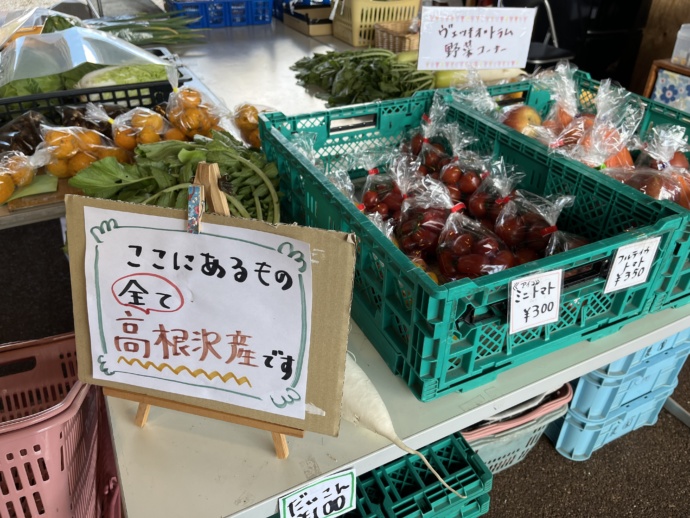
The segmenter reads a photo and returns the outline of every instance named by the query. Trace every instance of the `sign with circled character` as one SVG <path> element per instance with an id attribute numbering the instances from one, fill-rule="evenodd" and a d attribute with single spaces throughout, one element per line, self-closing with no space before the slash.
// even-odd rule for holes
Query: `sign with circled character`
<path id="1" fill-rule="evenodd" d="M 84 292 L 89 348 L 89 376 L 82 376 L 83 355 L 79 357 L 80 379 L 116 388 L 131 387 L 144 394 L 164 393 L 208 402 L 209 408 L 218 409 L 212 403 L 247 409 L 250 417 L 259 417 L 251 412 L 274 415 L 276 423 L 287 424 L 282 418 L 304 421 L 310 412 L 322 417 L 341 404 L 338 398 L 325 404 L 312 391 L 320 389 L 337 394 L 343 387 L 328 388 L 318 372 L 311 372 L 313 311 L 316 301 L 324 307 L 322 290 L 314 290 L 313 277 L 324 266 L 312 259 L 317 251 L 309 240 L 334 237 L 340 233 L 312 236 L 317 230 L 292 227 L 284 231 L 260 222 L 245 222 L 250 227 L 261 227 L 266 231 L 239 227 L 236 218 L 222 218 L 217 225 L 212 216 L 204 217 L 199 234 L 187 233 L 185 217 L 173 218 L 156 214 L 166 209 L 147 208 L 130 212 L 124 209 L 137 206 L 99 200 L 96 206 L 84 206 L 82 231 Z M 343 320 L 339 347 L 344 355 L 347 341 L 347 312 L 334 320 Z M 330 363 L 341 363 L 332 351 L 316 352 L 321 366 L 330 353 Z M 70 262 L 78 255 L 70 239 Z M 340 252 L 351 250 L 354 265 L 354 246 L 351 242 Z M 309 396 L 308 379 L 313 386 Z"/>
<path id="2" fill-rule="evenodd" d="M 530 44 L 536 11 L 534 8 L 423 7 L 421 16 L 418 70 L 454 70 L 481 69 L 519 68 L 525 66 Z"/>

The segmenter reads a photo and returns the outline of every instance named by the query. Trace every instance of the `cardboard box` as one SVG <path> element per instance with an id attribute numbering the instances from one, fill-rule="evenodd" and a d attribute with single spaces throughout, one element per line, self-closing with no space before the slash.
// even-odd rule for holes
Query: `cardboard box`
<path id="1" fill-rule="evenodd" d="M 290 13 L 289 9 L 285 8 L 283 20 L 284 24 L 300 32 L 309 36 L 323 36 L 332 34 L 332 23 L 329 17 L 331 11 L 331 7 L 305 7 L 301 8 L 295 8 L 294 13 Z"/>

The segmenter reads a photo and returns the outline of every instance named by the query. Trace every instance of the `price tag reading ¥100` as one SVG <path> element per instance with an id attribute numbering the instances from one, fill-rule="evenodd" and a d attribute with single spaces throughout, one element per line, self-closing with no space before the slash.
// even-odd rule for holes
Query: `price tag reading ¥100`
<path id="1" fill-rule="evenodd" d="M 617 251 L 612 265 L 608 275 L 604 293 L 609 293 L 624 289 L 641 284 L 647 281 L 661 238 L 658 236 L 621 247 Z"/>
<path id="2" fill-rule="evenodd" d="M 510 286 L 509 317 L 509 333 L 514 334 L 538 326 L 559 321 L 560 304 L 563 276 L 563 270 L 553 270 L 520 278 L 512 281 Z"/>
<path id="3" fill-rule="evenodd" d="M 354 467 L 347 470 L 309 482 L 294 492 L 279 498 L 279 510 L 280 518 L 320 518 L 340 516 L 356 507 L 356 476 Z"/>

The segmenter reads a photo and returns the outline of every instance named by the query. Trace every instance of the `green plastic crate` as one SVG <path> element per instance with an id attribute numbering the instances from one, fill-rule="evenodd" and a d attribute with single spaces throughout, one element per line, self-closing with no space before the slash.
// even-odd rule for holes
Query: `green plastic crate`
<path id="1" fill-rule="evenodd" d="M 690 217 L 687 217 L 688 224 L 681 226 L 674 240 L 676 244 L 672 254 L 672 260 L 667 271 L 662 273 L 662 282 L 652 309 L 655 311 L 684 305 L 690 303 Z M 690 135 L 690 114 L 644 97 L 637 96 L 645 106 L 645 113 L 638 132 L 643 139 L 653 127 L 664 124 L 679 125 L 686 128 L 686 134 Z M 544 117 L 548 114 L 552 103 L 549 92 L 537 88 L 529 81 L 488 86 L 490 94 L 495 97 L 510 94 L 520 94 L 520 100 L 533 107 Z M 593 80 L 589 74 L 578 70 L 575 75 L 578 92 L 579 109 L 583 112 L 590 113 L 595 112 L 595 100 L 600 82 Z M 477 114 L 485 122 L 508 132 L 512 137 L 535 152 L 549 153 L 548 148 L 538 141 L 488 118 Z M 554 154 L 555 160 L 564 160 L 574 167 L 592 170 L 583 164 Z M 635 190 L 631 187 L 624 186 L 624 189 Z M 690 158 L 690 153 L 685 154 Z"/>
<path id="2" fill-rule="evenodd" d="M 559 228 L 587 236 L 593 243 L 578 249 L 474 280 L 464 279 L 439 286 L 424 272 L 412 264 L 361 212 L 336 189 L 319 169 L 308 161 L 290 141 L 294 133 L 315 132 L 315 148 L 325 167 L 360 149 L 398 143 L 409 129 L 417 127 L 431 102 L 433 92 L 423 92 L 410 98 L 359 105 L 290 117 L 277 112 L 262 114 L 260 127 L 263 147 L 270 160 L 276 160 L 281 176 L 283 215 L 295 222 L 308 226 L 354 232 L 359 238 L 351 314 L 395 374 L 402 377 L 419 400 L 428 401 L 450 392 L 468 390 L 491 381 L 501 372 L 580 341 L 605 336 L 649 311 L 658 287 L 657 274 L 667 266 L 669 245 L 684 219 L 670 204 L 650 200 L 637 191 L 621 189 L 619 183 L 600 181 L 602 176 L 555 161 L 473 116 L 451 107 L 447 116 L 479 137 L 473 149 L 491 153 L 519 166 L 527 174 L 520 186 L 540 194 L 559 193 L 576 195 L 575 204 L 561 215 Z M 506 298 L 512 280 L 534 273 L 558 268 L 589 271 L 590 277 L 572 276 L 563 289 L 559 322 L 508 335 Z M 604 295 L 607 267 L 619 247 L 649 236 L 661 236 L 661 245 L 647 282 L 627 290 Z"/>
<path id="3" fill-rule="evenodd" d="M 458 433 L 440 440 L 419 450 L 427 457 L 433 467 L 454 490 L 468 498 L 462 499 L 445 489 L 432 473 L 416 455 L 408 455 L 391 462 L 359 477 L 357 485 L 362 487 L 367 495 L 369 504 L 381 508 L 386 518 L 412 518 L 443 517 L 472 518 L 487 514 L 489 507 L 489 494 L 493 481 L 493 475 L 486 465 Z"/>

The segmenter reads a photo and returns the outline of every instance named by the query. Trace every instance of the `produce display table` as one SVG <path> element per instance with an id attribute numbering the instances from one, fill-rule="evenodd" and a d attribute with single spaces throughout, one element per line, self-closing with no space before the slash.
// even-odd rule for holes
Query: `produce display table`
<path id="1" fill-rule="evenodd" d="M 290 456 L 285 460 L 278 460 L 273 453 L 270 435 L 248 428 L 153 407 L 144 430 L 133 424 L 137 404 L 108 397 L 108 407 L 127 516 L 206 517 L 266 517 L 276 513 L 278 496 L 296 489 L 311 478 L 354 466 L 359 475 L 406 454 L 373 433 L 343 421 L 338 438 L 307 433 L 303 439 L 289 439 Z M 357 326 L 353 324 L 348 347 L 355 355 L 359 364 L 375 384 L 388 408 L 399 436 L 415 449 L 431 443 L 538 395 L 556 390 L 563 384 L 689 327 L 690 323 L 690 305 L 680 309 L 664 311 L 629 324 L 616 334 L 593 342 L 581 342 L 500 374 L 494 382 L 465 393 L 449 394 L 431 402 L 420 403 L 400 378 L 394 376 L 376 351 Z"/>

